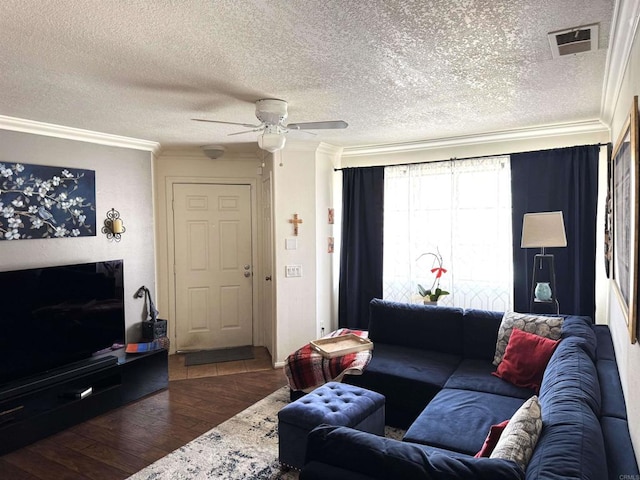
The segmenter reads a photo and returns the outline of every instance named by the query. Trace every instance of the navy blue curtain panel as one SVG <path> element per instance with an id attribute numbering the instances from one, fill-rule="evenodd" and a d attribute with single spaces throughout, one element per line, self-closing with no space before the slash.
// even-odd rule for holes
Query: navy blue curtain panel
<path id="1" fill-rule="evenodd" d="M 520 247 L 523 217 L 525 213 L 552 211 L 563 211 L 567 241 L 567 248 L 549 248 L 546 252 L 554 255 L 555 263 L 557 297 L 561 313 L 594 316 L 595 311 L 596 221 L 598 186 L 597 188 L 599 145 L 590 145 L 515 154 L 511 156 L 512 221 L 514 272 L 514 311 L 528 312 L 534 254 L 540 253 L 539 249 L 524 249 Z"/>
<path id="2" fill-rule="evenodd" d="M 384 191 L 384 167 L 367 167 L 342 169 L 343 179 L 342 232 L 339 285 L 339 326 L 354 329 L 368 329 L 369 303 L 372 298 L 382 298 L 383 250 L 383 213 Z"/>

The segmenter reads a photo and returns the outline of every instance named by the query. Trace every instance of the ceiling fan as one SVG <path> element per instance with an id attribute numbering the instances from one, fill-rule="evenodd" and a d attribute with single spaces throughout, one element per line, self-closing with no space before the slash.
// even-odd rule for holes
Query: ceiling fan
<path id="1" fill-rule="evenodd" d="M 198 121 L 243 126 L 251 129 L 246 131 L 236 132 L 228 135 L 235 135 L 256 132 L 262 132 L 258 138 L 259 147 L 272 153 L 284 148 L 286 140 L 285 134 L 292 130 L 300 130 L 302 131 L 320 129 L 343 129 L 348 127 L 347 122 L 341 120 L 335 121 L 328 121 L 297 123 L 285 124 L 288 114 L 287 109 L 288 105 L 286 101 L 279 99 L 267 98 L 269 99 L 261 99 L 255 102 L 256 106 L 255 114 L 260 123 L 258 124 L 251 124 L 195 118 L 191 120 Z"/>

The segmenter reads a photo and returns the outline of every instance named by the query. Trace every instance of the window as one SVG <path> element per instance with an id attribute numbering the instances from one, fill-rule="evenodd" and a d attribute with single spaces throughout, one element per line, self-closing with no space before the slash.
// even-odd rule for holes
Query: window
<path id="1" fill-rule="evenodd" d="M 443 258 L 443 267 L 448 271 L 442 277 L 440 286 L 451 294 L 440 298 L 439 304 L 461 307 L 504 311 L 513 309 L 512 239 L 511 228 L 511 202 L 509 156 L 494 157 L 386 167 L 385 177 L 383 295 L 385 299 L 404 302 L 422 301 L 418 294 L 418 284 L 430 289 L 434 280 L 432 256 L 424 256 L 416 261 L 425 252 L 439 252 Z"/>

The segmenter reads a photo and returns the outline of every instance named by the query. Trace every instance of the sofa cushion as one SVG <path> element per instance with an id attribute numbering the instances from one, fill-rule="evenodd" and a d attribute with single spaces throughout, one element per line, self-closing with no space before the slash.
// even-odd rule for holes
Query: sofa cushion
<path id="1" fill-rule="evenodd" d="M 561 414 L 566 411 L 571 411 L 575 408 L 574 404 L 580 402 L 589 407 L 598 416 L 601 409 L 601 393 L 596 368 L 589 356 L 582 348 L 579 339 L 571 337 L 561 341 L 548 364 L 541 386 L 539 397 L 547 414 L 544 421 L 549 420 L 549 415 Z"/>
<path id="2" fill-rule="evenodd" d="M 597 346 L 597 338 L 593 328 L 594 326 L 590 317 L 586 316 L 566 316 L 563 322 L 562 331 L 562 339 L 574 337 L 581 347 L 589 356 L 594 361 L 596 360 Z"/>
<path id="3" fill-rule="evenodd" d="M 473 309 L 464 310 L 463 323 L 463 355 L 465 358 L 487 360 L 491 362 L 494 356 L 497 333 L 503 316 L 501 312 L 488 311 Z"/>
<path id="4" fill-rule="evenodd" d="M 607 465 L 601 428 L 597 418 L 591 409 L 582 402 L 562 401 L 569 404 L 564 411 L 558 411 L 558 403 L 548 407 L 541 398 L 543 425 L 542 433 L 526 471 L 526 480 L 567 479 L 607 479 Z"/>
<path id="5" fill-rule="evenodd" d="M 556 347 L 559 342 L 514 328 L 512 332 L 504 355 L 494 375 L 517 386 L 532 389 L 538 393 L 543 376 L 546 367 Z"/>
<path id="6" fill-rule="evenodd" d="M 600 419 L 607 459 L 607 467 L 609 474 L 609 479 L 635 479 L 640 478 L 638 466 L 635 457 L 631 452 L 633 452 L 633 448 L 629 432 L 627 421 L 619 418 L 604 416 Z"/>
<path id="7" fill-rule="evenodd" d="M 595 367 L 590 357 L 585 350 L 582 339 L 575 337 L 568 337 L 560 342 L 547 367 L 539 395 L 544 423 L 542 433 L 535 451 L 527 470 L 527 478 L 536 480 L 551 478 L 582 478 L 607 479 L 606 462 L 602 432 L 598 419 L 600 408 L 600 388 Z"/>
<path id="8" fill-rule="evenodd" d="M 542 316 L 512 312 L 505 312 L 499 328 L 495 346 L 494 365 L 498 366 L 501 362 L 513 329 L 517 328 L 524 331 L 555 340 L 561 339 L 563 319 L 562 317 Z"/>
<path id="9" fill-rule="evenodd" d="M 436 453 L 423 446 L 398 441 L 361 432 L 345 427 L 333 427 L 323 426 L 315 429 L 310 433 L 308 441 L 307 464 L 303 470 L 300 478 L 322 478 L 318 476 L 306 476 L 318 462 L 355 471 L 376 479 L 392 479 L 414 480 L 431 479 L 450 480 L 466 478 L 481 480 L 514 480 L 523 478 L 524 474 L 515 462 L 506 460 L 457 456 Z"/>
<path id="10" fill-rule="evenodd" d="M 460 356 L 431 351 L 381 343 L 376 343 L 371 360 L 363 375 L 355 375 L 346 377 L 345 382 L 381 393 L 386 396 L 386 416 L 388 425 L 406 428 L 417 416 L 428 402 L 439 392 L 461 361 Z"/>
<path id="11" fill-rule="evenodd" d="M 445 384 L 445 388 L 449 388 L 471 390 L 491 393 L 524 399 L 530 398 L 535 392 L 531 389 L 519 387 L 497 377 L 492 375 L 496 368 L 493 364 L 491 360 L 467 359 L 463 359 L 458 367 Z"/>
<path id="12" fill-rule="evenodd" d="M 594 325 L 593 329 L 597 339 L 597 359 L 615 360 L 616 358 L 612 339 L 610 330 L 608 325 Z"/>
<path id="13" fill-rule="evenodd" d="M 541 411 L 537 396 L 533 396 L 522 405 L 510 419 L 491 454 L 490 458 L 498 458 L 515 461 L 525 472 L 536 445 L 542 429 L 542 418 Z"/>
<path id="14" fill-rule="evenodd" d="M 509 422 L 509 420 L 505 420 L 498 424 L 491 426 L 488 434 L 482 447 L 479 452 L 475 454 L 474 458 L 490 457 L 490 456 L 498 442 L 504 430 Z"/>
<path id="15" fill-rule="evenodd" d="M 523 403 L 522 398 L 516 398 L 482 392 L 452 389 L 444 389 L 434 397 L 406 432 L 403 441 L 419 443 L 473 455 L 481 449 L 490 427 L 511 417 Z"/>
<path id="16" fill-rule="evenodd" d="M 371 480 L 372 477 L 368 475 L 358 473 L 351 470 L 331 465 L 323 462 L 311 461 L 305 467 L 298 477 L 301 480 L 325 480 L 329 479 L 334 480 Z"/>
<path id="17" fill-rule="evenodd" d="M 627 418 L 625 401 L 617 366 L 615 360 L 599 360 L 596 365 L 600 386 L 602 402 L 601 407 L 600 414 L 625 419 Z"/>
<path id="18" fill-rule="evenodd" d="M 370 302 L 369 337 L 374 343 L 383 343 L 462 356 L 462 326 L 463 310 L 459 308 L 426 306 L 422 305 L 393 302 L 378 299 L 374 299 Z"/>

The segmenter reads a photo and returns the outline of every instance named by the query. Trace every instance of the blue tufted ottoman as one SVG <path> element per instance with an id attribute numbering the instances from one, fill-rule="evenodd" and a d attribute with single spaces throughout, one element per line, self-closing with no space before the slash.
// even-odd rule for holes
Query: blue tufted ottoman
<path id="1" fill-rule="evenodd" d="M 308 433 L 317 426 L 324 423 L 336 426 L 345 426 L 382 436 L 384 435 L 385 413 L 384 415 L 385 397 L 378 393 L 351 385 L 335 382 L 329 382 L 281 409 L 278 414 L 279 456 L 279 461 L 286 466 L 301 469 L 304 465 Z"/>

